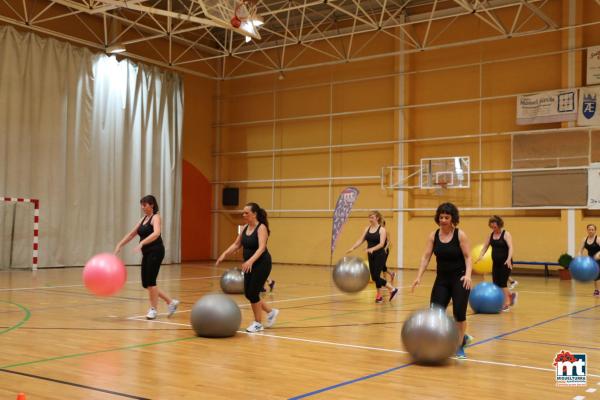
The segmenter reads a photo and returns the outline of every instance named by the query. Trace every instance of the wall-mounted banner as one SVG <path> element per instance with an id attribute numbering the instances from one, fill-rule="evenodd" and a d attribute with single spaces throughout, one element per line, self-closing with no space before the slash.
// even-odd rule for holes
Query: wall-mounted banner
<path id="1" fill-rule="evenodd" d="M 579 113 L 577 123 L 580 126 L 587 126 L 600 125 L 600 117 L 598 107 L 598 100 L 600 100 L 600 86 L 593 86 L 579 89 Z"/>
<path id="2" fill-rule="evenodd" d="M 600 46 L 593 46 L 587 48 L 587 64 L 586 85 L 593 85 L 600 84 Z"/>
<path id="3" fill-rule="evenodd" d="M 559 90 L 527 95 L 521 95 L 517 97 L 517 124 L 520 125 L 573 121 L 577 120 L 577 88 L 570 90 Z"/>
<path id="4" fill-rule="evenodd" d="M 590 163 L 588 171 L 588 209 L 600 209 L 600 163 Z"/>

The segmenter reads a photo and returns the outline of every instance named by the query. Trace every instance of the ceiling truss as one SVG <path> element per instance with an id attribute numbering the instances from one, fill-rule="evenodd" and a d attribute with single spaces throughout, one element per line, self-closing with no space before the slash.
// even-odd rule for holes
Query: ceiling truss
<path id="1" fill-rule="evenodd" d="M 561 0 L 265 0 L 257 1 L 257 12 L 265 19 L 258 36 L 248 42 L 239 29 L 233 29 L 227 20 L 215 18 L 205 11 L 219 1 L 225 4 L 234 0 L 0 0 L 0 21 L 74 42 L 103 51 L 118 43 L 127 46 L 125 56 L 189 73 L 215 79 L 229 79 L 262 74 L 282 73 L 293 70 L 365 60 L 399 54 L 423 51 L 568 29 L 548 11 Z M 465 18 L 475 18 L 487 33 L 468 39 L 452 40 L 459 25 L 455 22 Z M 382 50 L 376 44 L 382 38 L 391 39 L 395 47 Z M 600 0 L 595 0 L 594 7 L 600 7 Z"/>

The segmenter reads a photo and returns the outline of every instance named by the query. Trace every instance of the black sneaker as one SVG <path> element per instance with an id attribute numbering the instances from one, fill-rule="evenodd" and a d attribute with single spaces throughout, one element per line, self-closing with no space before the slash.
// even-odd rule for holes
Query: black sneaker
<path id="1" fill-rule="evenodd" d="M 389 301 L 391 302 L 398 292 L 400 290 L 397 288 L 395 288 L 391 291 Z"/>

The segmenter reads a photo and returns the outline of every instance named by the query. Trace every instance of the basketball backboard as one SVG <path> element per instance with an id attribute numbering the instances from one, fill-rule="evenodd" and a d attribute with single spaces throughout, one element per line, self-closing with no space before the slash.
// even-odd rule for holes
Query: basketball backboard
<path id="1" fill-rule="evenodd" d="M 200 1 L 204 15 L 209 19 L 240 34 L 257 39 L 261 38 L 257 28 L 262 20 L 257 14 L 257 8 L 258 0 L 202 0 Z"/>
<path id="2" fill-rule="evenodd" d="M 470 188 L 470 158 L 467 156 L 455 156 L 453 157 L 429 158 L 420 159 L 420 189 L 426 189 L 451 188 Z"/>

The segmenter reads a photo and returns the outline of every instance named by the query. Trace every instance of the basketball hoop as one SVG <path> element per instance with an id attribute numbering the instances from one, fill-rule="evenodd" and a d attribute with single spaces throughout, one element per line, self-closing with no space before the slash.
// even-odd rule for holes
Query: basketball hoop
<path id="1" fill-rule="evenodd" d="M 235 6 L 233 15 L 231 19 L 231 23 L 232 27 L 236 28 L 240 28 L 243 23 L 248 21 L 256 12 L 256 2 L 251 0 L 237 0 Z"/>
<path id="2" fill-rule="evenodd" d="M 444 180 L 439 180 L 439 181 L 435 183 L 438 185 L 435 189 L 435 193 L 437 196 L 441 196 L 446 190 L 449 183 L 448 181 Z"/>

